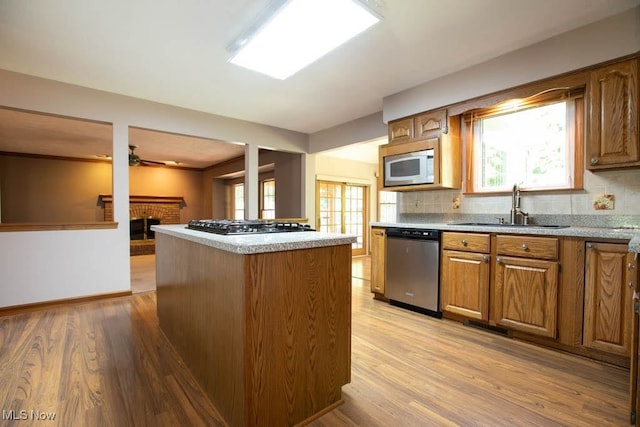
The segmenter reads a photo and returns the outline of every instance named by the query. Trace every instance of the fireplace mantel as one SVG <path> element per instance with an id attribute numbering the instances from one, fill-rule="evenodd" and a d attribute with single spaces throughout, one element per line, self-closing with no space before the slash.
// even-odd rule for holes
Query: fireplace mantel
<path id="1" fill-rule="evenodd" d="M 180 196 L 153 196 L 133 195 L 129 195 L 129 203 L 172 203 L 184 205 L 184 197 Z M 112 203 L 113 201 L 113 195 L 99 195 L 99 200 L 103 203 L 107 202 Z"/>

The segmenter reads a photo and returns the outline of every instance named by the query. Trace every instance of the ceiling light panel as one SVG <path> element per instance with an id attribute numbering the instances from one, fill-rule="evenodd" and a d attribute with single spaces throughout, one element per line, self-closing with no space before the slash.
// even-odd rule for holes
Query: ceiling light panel
<path id="1" fill-rule="evenodd" d="M 271 16 L 266 19 L 264 25 L 259 25 L 257 30 L 231 59 L 231 63 L 280 79 L 285 79 L 381 20 L 356 0 L 289 0 Z"/>

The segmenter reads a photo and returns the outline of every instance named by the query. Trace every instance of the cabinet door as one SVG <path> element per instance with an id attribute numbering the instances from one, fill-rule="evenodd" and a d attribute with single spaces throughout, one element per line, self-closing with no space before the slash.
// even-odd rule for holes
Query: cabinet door
<path id="1" fill-rule="evenodd" d="M 631 336 L 630 331 L 633 314 L 632 293 L 637 280 L 636 263 L 632 254 L 628 253 L 627 244 L 587 243 L 586 258 L 585 299 L 585 313 L 583 335 L 583 342 L 584 346 L 626 356 L 630 354 Z"/>
<path id="2" fill-rule="evenodd" d="M 388 139 L 389 143 L 407 142 L 412 140 L 414 136 L 414 130 L 413 128 L 414 124 L 413 118 L 407 118 L 388 123 Z"/>
<path id="3" fill-rule="evenodd" d="M 385 279 L 386 249 L 386 230 L 383 228 L 372 228 L 371 245 L 371 291 L 377 294 L 385 295 Z"/>
<path id="4" fill-rule="evenodd" d="M 440 136 L 440 133 L 447 133 L 446 114 L 446 110 L 438 110 L 425 113 L 415 117 L 414 122 L 415 127 L 414 134 L 415 139 L 420 139 Z"/>
<path id="5" fill-rule="evenodd" d="M 441 307 L 443 311 L 458 314 L 469 318 L 481 320 L 488 320 L 488 301 L 490 273 L 489 262 L 490 257 L 486 254 L 445 250 L 443 254 L 441 276 Z"/>
<path id="6" fill-rule="evenodd" d="M 557 307 L 558 263 L 553 261 L 507 257 L 496 257 L 495 286 L 496 293 L 495 298 L 496 321 L 500 325 L 512 329 L 541 336 L 556 338 Z"/>
<path id="7" fill-rule="evenodd" d="M 590 106 L 588 151 L 587 168 L 594 169 L 622 166 L 631 162 L 639 162 L 638 117 L 638 60 L 630 60 L 594 70 L 591 74 L 589 97 Z"/>

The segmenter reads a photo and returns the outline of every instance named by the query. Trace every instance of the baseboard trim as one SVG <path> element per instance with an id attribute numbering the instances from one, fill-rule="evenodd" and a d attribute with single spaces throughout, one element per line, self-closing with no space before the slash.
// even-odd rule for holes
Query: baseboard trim
<path id="1" fill-rule="evenodd" d="M 512 337 L 511 331 L 507 329 L 481 322 L 476 321 L 471 319 L 466 319 L 463 321 L 463 325 L 483 330 L 490 332 L 507 337 Z"/>
<path id="2" fill-rule="evenodd" d="M 67 305 L 90 302 L 100 300 L 128 296 L 132 296 L 131 290 L 127 291 L 93 295 L 84 297 L 55 300 L 4 307 L 0 307 L 0 317 L 5 316 L 30 312 Z"/>

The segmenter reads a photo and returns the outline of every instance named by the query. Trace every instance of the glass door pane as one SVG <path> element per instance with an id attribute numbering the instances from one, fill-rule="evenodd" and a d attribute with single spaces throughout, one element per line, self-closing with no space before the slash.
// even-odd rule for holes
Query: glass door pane
<path id="1" fill-rule="evenodd" d="M 365 204 L 365 187 L 346 184 L 345 187 L 345 213 L 344 211 L 345 223 L 344 232 L 348 234 L 356 234 L 357 240 L 352 246 L 354 255 L 361 253 L 364 253 L 364 234 L 365 212 L 364 208 Z"/>
<path id="2" fill-rule="evenodd" d="M 334 233 L 341 233 L 343 221 L 342 218 L 342 184 L 329 182 L 319 182 L 319 216 L 320 222 L 319 227 L 319 231 Z"/>
<path id="3" fill-rule="evenodd" d="M 366 245 L 365 236 L 365 225 L 367 221 L 367 187 L 365 186 L 325 181 L 317 181 L 318 196 L 317 203 L 318 230 L 324 232 L 354 234 L 358 240 L 352 245 L 354 255 L 364 254 Z"/>

